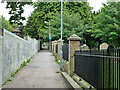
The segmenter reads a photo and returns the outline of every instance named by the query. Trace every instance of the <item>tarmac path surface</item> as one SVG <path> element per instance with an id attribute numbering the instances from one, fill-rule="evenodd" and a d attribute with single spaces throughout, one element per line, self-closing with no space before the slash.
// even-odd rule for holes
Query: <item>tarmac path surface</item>
<path id="1" fill-rule="evenodd" d="M 39 52 L 31 59 L 30 63 L 29 63 L 18 72 L 12 80 L 12 81 L 7 82 L 6 85 L 3 86 L 3 88 L 68 88 L 60 73 L 55 73 L 58 72 L 59 72 L 59 66 L 60 65 L 56 64 L 54 56 L 50 52 L 46 50 L 43 50 Z"/>

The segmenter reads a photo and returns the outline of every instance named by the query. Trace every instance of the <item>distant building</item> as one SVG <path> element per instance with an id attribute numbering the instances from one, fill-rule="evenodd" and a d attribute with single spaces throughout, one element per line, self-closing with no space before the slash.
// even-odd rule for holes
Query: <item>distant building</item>
<path id="1" fill-rule="evenodd" d="M 22 31 L 24 28 L 24 26 L 21 26 L 17 29 L 12 28 L 12 34 L 13 32 L 16 36 L 17 35 L 22 38 L 24 37 L 24 33 Z"/>

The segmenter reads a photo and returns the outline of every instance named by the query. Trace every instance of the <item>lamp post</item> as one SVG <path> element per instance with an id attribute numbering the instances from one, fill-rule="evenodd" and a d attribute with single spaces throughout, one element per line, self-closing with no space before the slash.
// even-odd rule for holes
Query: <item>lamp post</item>
<path id="1" fill-rule="evenodd" d="M 51 33 L 50 26 L 50 22 L 49 25 L 49 49 L 51 53 Z"/>
<path id="2" fill-rule="evenodd" d="M 49 49 L 51 53 L 51 38 L 52 40 L 51 36 L 51 32 L 50 25 L 50 21 L 49 24 Z M 46 21 L 44 21 L 44 23 L 49 23 Z"/>
<path id="3" fill-rule="evenodd" d="M 63 58 L 62 51 L 62 26 L 63 28 L 62 19 L 62 15 L 63 3 L 62 5 L 63 0 L 61 0 L 61 45 L 60 58 L 60 71 L 62 71 L 62 66 L 63 68 L 62 61 L 62 56 Z"/>

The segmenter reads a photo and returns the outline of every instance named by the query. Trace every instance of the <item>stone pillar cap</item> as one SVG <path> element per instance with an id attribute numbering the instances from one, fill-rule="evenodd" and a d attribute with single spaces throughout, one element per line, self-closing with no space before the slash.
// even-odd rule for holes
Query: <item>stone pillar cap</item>
<path id="1" fill-rule="evenodd" d="M 60 39 L 57 41 L 61 41 L 61 37 Z M 62 41 L 64 41 L 63 39 Z"/>
<path id="2" fill-rule="evenodd" d="M 57 43 L 59 41 L 55 40 L 54 43 Z"/>
<path id="3" fill-rule="evenodd" d="M 68 40 L 73 40 L 78 41 L 76 40 L 81 40 L 81 39 L 78 35 L 74 34 L 67 39 Z"/>
<path id="4" fill-rule="evenodd" d="M 52 41 L 53 44 L 55 41 Z"/>

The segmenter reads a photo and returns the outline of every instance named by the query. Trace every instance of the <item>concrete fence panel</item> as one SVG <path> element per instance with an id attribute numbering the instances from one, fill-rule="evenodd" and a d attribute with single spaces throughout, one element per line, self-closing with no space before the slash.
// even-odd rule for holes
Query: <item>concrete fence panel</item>
<path id="1" fill-rule="evenodd" d="M 24 60 L 25 61 L 26 61 L 36 53 L 37 53 L 40 48 L 40 41 L 36 40 L 37 39 L 32 39 L 28 37 L 28 40 L 25 40 L 21 38 L 6 30 L 4 30 L 4 32 L 3 36 L 0 36 L 0 87 L 9 77 L 10 79 L 11 74 L 17 70 L 19 67 L 20 69 L 20 67 Z"/>
<path id="2" fill-rule="evenodd" d="M 0 36 L 0 85 L 2 85 L 2 40 L 3 40 L 2 36 Z"/>

